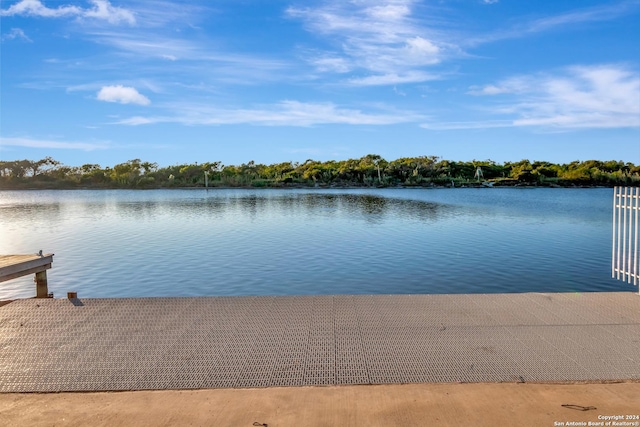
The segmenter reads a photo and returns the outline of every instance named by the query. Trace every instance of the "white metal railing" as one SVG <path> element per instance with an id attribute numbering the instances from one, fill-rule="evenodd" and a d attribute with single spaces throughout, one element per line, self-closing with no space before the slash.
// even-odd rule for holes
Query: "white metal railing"
<path id="1" fill-rule="evenodd" d="M 636 285 L 640 285 L 640 275 L 638 253 L 639 231 L 640 225 L 639 221 L 640 203 L 640 187 L 614 187 L 613 216 L 612 273 L 612 277 Z"/>

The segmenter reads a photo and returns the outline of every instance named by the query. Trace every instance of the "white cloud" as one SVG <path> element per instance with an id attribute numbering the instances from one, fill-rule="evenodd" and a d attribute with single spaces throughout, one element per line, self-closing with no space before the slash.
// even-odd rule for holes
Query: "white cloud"
<path id="1" fill-rule="evenodd" d="M 483 0 L 481 1 L 485 4 L 494 4 L 499 2 L 499 0 Z"/>
<path id="2" fill-rule="evenodd" d="M 21 15 L 31 16 L 48 17 L 76 16 L 81 14 L 82 9 L 75 6 L 60 6 L 56 8 L 49 8 L 43 5 L 40 0 L 22 0 L 15 4 L 14 4 L 7 9 L 0 11 L 0 15 L 4 16 Z"/>
<path id="3" fill-rule="evenodd" d="M 50 8 L 44 5 L 41 0 L 21 0 L 8 8 L 0 11 L 0 15 L 5 16 L 21 15 L 54 18 L 67 17 L 92 18 L 106 21 L 113 24 L 117 24 L 124 23 L 132 25 L 136 22 L 133 13 L 126 9 L 112 6 L 108 0 L 88 0 L 94 6 L 91 8 L 83 8 L 71 5 L 64 5 L 54 8 Z"/>
<path id="4" fill-rule="evenodd" d="M 442 129 L 483 128 L 513 126 L 533 126 L 558 129 L 615 128 L 640 127 L 640 74 L 621 65 L 571 66 L 554 74 L 549 73 L 519 76 L 482 87 L 475 86 L 467 93 L 478 96 L 491 96 L 498 103 L 488 108 L 491 113 L 510 117 L 505 119 L 470 122 L 436 123 L 422 125 L 431 129 Z"/>
<path id="5" fill-rule="evenodd" d="M 408 5 L 409 1 L 403 4 L 403 2 L 397 2 L 400 4 L 387 4 L 379 6 L 374 6 L 363 9 L 365 13 L 370 16 L 377 19 L 390 20 L 399 20 L 404 18 L 410 15 L 411 11 Z"/>
<path id="6" fill-rule="evenodd" d="M 118 24 L 122 22 L 131 25 L 135 24 L 136 20 L 132 12 L 122 8 L 112 6 L 108 0 L 90 0 L 94 7 L 91 9 L 84 10 L 82 17 L 94 18 L 106 20 L 108 22 L 114 24 Z"/>
<path id="7" fill-rule="evenodd" d="M 0 140 L 0 146 L 15 146 L 33 148 L 69 149 L 88 151 L 100 150 L 108 148 L 108 144 L 99 142 L 69 142 L 27 138 L 3 137 Z"/>
<path id="8" fill-rule="evenodd" d="M 316 8 L 290 8 L 286 11 L 290 17 L 302 20 L 310 32 L 329 39 L 335 45 L 335 50 L 318 53 L 313 51 L 308 60 L 320 72 L 335 72 L 342 73 L 363 71 L 370 76 L 364 77 L 353 76 L 345 81 L 347 84 L 362 85 L 391 85 L 406 82 L 416 82 L 429 80 L 431 75 L 422 69 L 439 63 L 458 48 L 441 37 L 423 21 L 415 17 L 412 9 L 415 2 L 411 0 L 395 0 L 387 2 L 374 0 L 373 1 L 335 2 Z"/>
<path id="9" fill-rule="evenodd" d="M 440 51 L 440 48 L 434 44 L 434 43 L 419 36 L 411 38 L 406 41 L 406 48 L 411 58 L 412 57 L 422 59 L 422 61 L 426 61 L 426 63 L 436 63 L 440 60 L 436 57 Z"/>
<path id="10" fill-rule="evenodd" d="M 147 97 L 141 94 L 133 87 L 127 87 L 120 85 L 113 86 L 103 86 L 97 94 L 97 99 L 100 100 L 110 102 L 118 102 L 124 104 L 128 104 L 130 103 L 142 105 L 148 105 L 152 102 Z"/>
<path id="11" fill-rule="evenodd" d="M 16 28 L 12 28 L 10 32 L 3 35 L 1 39 L 4 41 L 5 40 L 12 40 L 18 38 L 22 39 L 28 42 L 32 42 L 32 40 L 26 35 L 22 29 Z"/>
<path id="12" fill-rule="evenodd" d="M 143 117 L 137 116 L 116 122 L 116 124 L 135 125 L 141 125 L 157 123 L 180 123 L 186 125 L 209 125 L 246 124 L 264 126 L 308 126 L 329 124 L 364 125 L 386 125 L 424 120 L 424 116 L 410 112 L 393 110 L 370 113 L 357 109 L 339 107 L 332 103 L 306 103 L 290 100 L 250 109 L 225 109 L 213 107 L 209 105 L 191 104 L 175 104 L 167 107 L 177 114 L 172 116 Z"/>

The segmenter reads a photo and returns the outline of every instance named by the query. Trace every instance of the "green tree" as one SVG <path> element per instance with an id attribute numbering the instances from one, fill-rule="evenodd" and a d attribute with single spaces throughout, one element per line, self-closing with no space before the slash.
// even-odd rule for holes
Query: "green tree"
<path id="1" fill-rule="evenodd" d="M 111 171 L 111 179 L 118 184 L 124 186 L 133 186 L 137 185 L 140 177 L 141 169 L 141 163 L 140 159 L 134 159 L 123 163 L 118 164 L 113 167 Z"/>
<path id="2" fill-rule="evenodd" d="M 537 182 L 537 177 L 533 173 L 533 167 L 530 162 L 530 161 L 525 159 L 519 162 L 511 164 L 510 172 L 510 176 L 515 179 L 522 182 Z"/>

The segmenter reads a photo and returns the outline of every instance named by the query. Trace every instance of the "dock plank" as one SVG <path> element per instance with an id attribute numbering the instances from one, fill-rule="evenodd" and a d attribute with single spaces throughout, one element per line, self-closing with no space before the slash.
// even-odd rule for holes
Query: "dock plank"
<path id="1" fill-rule="evenodd" d="M 19 277 L 48 269 L 50 270 L 54 254 L 45 254 L 41 256 L 36 254 L 32 255 L 0 255 L 0 282 L 10 280 Z"/>

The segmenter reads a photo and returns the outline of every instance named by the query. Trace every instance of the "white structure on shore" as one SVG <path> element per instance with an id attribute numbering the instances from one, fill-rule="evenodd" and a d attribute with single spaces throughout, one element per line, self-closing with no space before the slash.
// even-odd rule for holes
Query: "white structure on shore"
<path id="1" fill-rule="evenodd" d="M 474 177 L 475 179 L 476 177 L 479 182 L 481 178 L 484 179 L 484 177 L 483 172 L 480 166 L 478 166 L 474 175 Z"/>
<path id="2" fill-rule="evenodd" d="M 640 187 L 614 187 L 613 214 L 612 262 L 612 277 L 638 286 L 640 282 L 639 255 L 638 252 L 639 237 L 640 191 Z"/>

